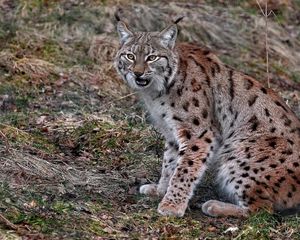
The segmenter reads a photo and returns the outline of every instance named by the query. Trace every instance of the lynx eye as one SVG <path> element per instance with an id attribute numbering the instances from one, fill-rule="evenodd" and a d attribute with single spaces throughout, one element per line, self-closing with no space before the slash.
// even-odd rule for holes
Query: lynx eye
<path id="1" fill-rule="evenodd" d="M 133 61 L 135 58 L 133 54 L 127 54 L 126 56 L 128 60 Z"/>
<path id="2" fill-rule="evenodd" d="M 147 57 L 147 61 L 153 62 L 154 61 L 158 59 L 158 56 L 154 55 L 151 55 Z"/>

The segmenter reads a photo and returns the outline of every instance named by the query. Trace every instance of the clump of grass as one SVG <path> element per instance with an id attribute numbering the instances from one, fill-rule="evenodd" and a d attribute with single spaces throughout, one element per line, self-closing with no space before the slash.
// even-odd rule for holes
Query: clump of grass
<path id="1" fill-rule="evenodd" d="M 136 153 L 137 151 L 141 153 L 147 152 L 147 148 L 151 148 L 151 146 L 157 144 L 156 136 L 152 134 L 146 125 L 134 126 L 135 127 L 129 126 L 127 122 L 121 121 L 116 122 L 114 121 L 93 120 L 84 122 L 81 126 L 75 129 L 71 134 L 69 138 L 75 143 L 78 152 L 86 152 L 93 153 L 95 157 L 101 159 L 100 164 L 116 168 L 121 168 L 128 165 L 134 164 L 136 161 Z"/>
<path id="2" fill-rule="evenodd" d="M 235 238 L 236 240 L 243 239 L 271 239 L 272 237 L 273 236 L 278 235 L 279 232 L 276 230 L 279 223 L 278 219 L 273 215 L 267 212 L 263 211 L 258 213 L 251 216 L 246 222 L 242 230 L 239 235 Z"/>

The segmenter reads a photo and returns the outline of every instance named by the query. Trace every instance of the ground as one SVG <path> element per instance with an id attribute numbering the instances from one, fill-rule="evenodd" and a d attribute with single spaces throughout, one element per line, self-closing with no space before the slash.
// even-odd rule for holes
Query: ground
<path id="1" fill-rule="evenodd" d="M 180 40 L 206 45 L 219 55 L 224 62 L 261 80 L 265 85 L 269 84 L 282 95 L 293 110 L 300 116 L 300 13 L 300 2 L 287 0 L 269 1 L 269 10 L 273 11 L 268 18 L 269 83 L 267 79 L 265 42 L 266 36 L 265 22 L 255 1 L 224 1 L 218 0 L 185 2 L 155 1 L 129 1 L 71 0 L 56 1 L 46 0 L 0 0 L 0 239 L 296 239 L 300 239 L 300 220 L 298 216 L 283 217 L 262 212 L 245 219 L 212 218 L 202 215 L 199 204 L 216 195 L 214 186 L 209 183 L 210 177 L 201 185 L 184 218 L 162 217 L 155 211 L 160 199 L 153 199 L 137 194 L 140 184 L 158 181 L 163 145 L 160 135 L 148 124 L 147 114 L 135 95 L 131 93 L 117 75 L 112 65 L 118 42 L 113 15 L 118 5 L 122 8 L 121 17 L 136 30 L 158 30 L 181 13 L 187 17 L 180 23 Z"/>

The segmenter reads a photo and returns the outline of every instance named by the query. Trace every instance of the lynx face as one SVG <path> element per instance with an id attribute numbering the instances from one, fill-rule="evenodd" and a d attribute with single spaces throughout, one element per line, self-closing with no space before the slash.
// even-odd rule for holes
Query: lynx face
<path id="1" fill-rule="evenodd" d="M 172 81 L 177 70 L 178 61 L 178 57 L 174 51 L 172 51 L 173 47 L 174 47 L 177 34 L 177 29 L 176 25 L 172 25 L 161 32 L 136 32 L 134 33 L 129 30 L 123 22 L 119 22 L 117 27 L 120 38 L 120 48 L 117 54 L 115 62 L 115 66 L 118 72 L 131 88 L 135 90 L 161 93 L 165 91 Z"/>

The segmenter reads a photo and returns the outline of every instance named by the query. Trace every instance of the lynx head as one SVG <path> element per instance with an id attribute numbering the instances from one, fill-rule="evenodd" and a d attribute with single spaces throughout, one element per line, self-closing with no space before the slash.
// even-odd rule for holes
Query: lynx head
<path id="1" fill-rule="evenodd" d="M 115 60 L 115 66 L 118 72 L 132 89 L 146 93 L 146 92 L 157 93 L 159 94 L 165 92 L 168 87 L 171 83 L 177 71 L 178 60 L 178 56 L 174 48 L 177 35 L 177 27 L 175 23 L 169 26 L 160 32 L 134 32 L 129 30 L 124 22 L 118 20 L 117 29 L 120 39 L 120 47 Z"/>

